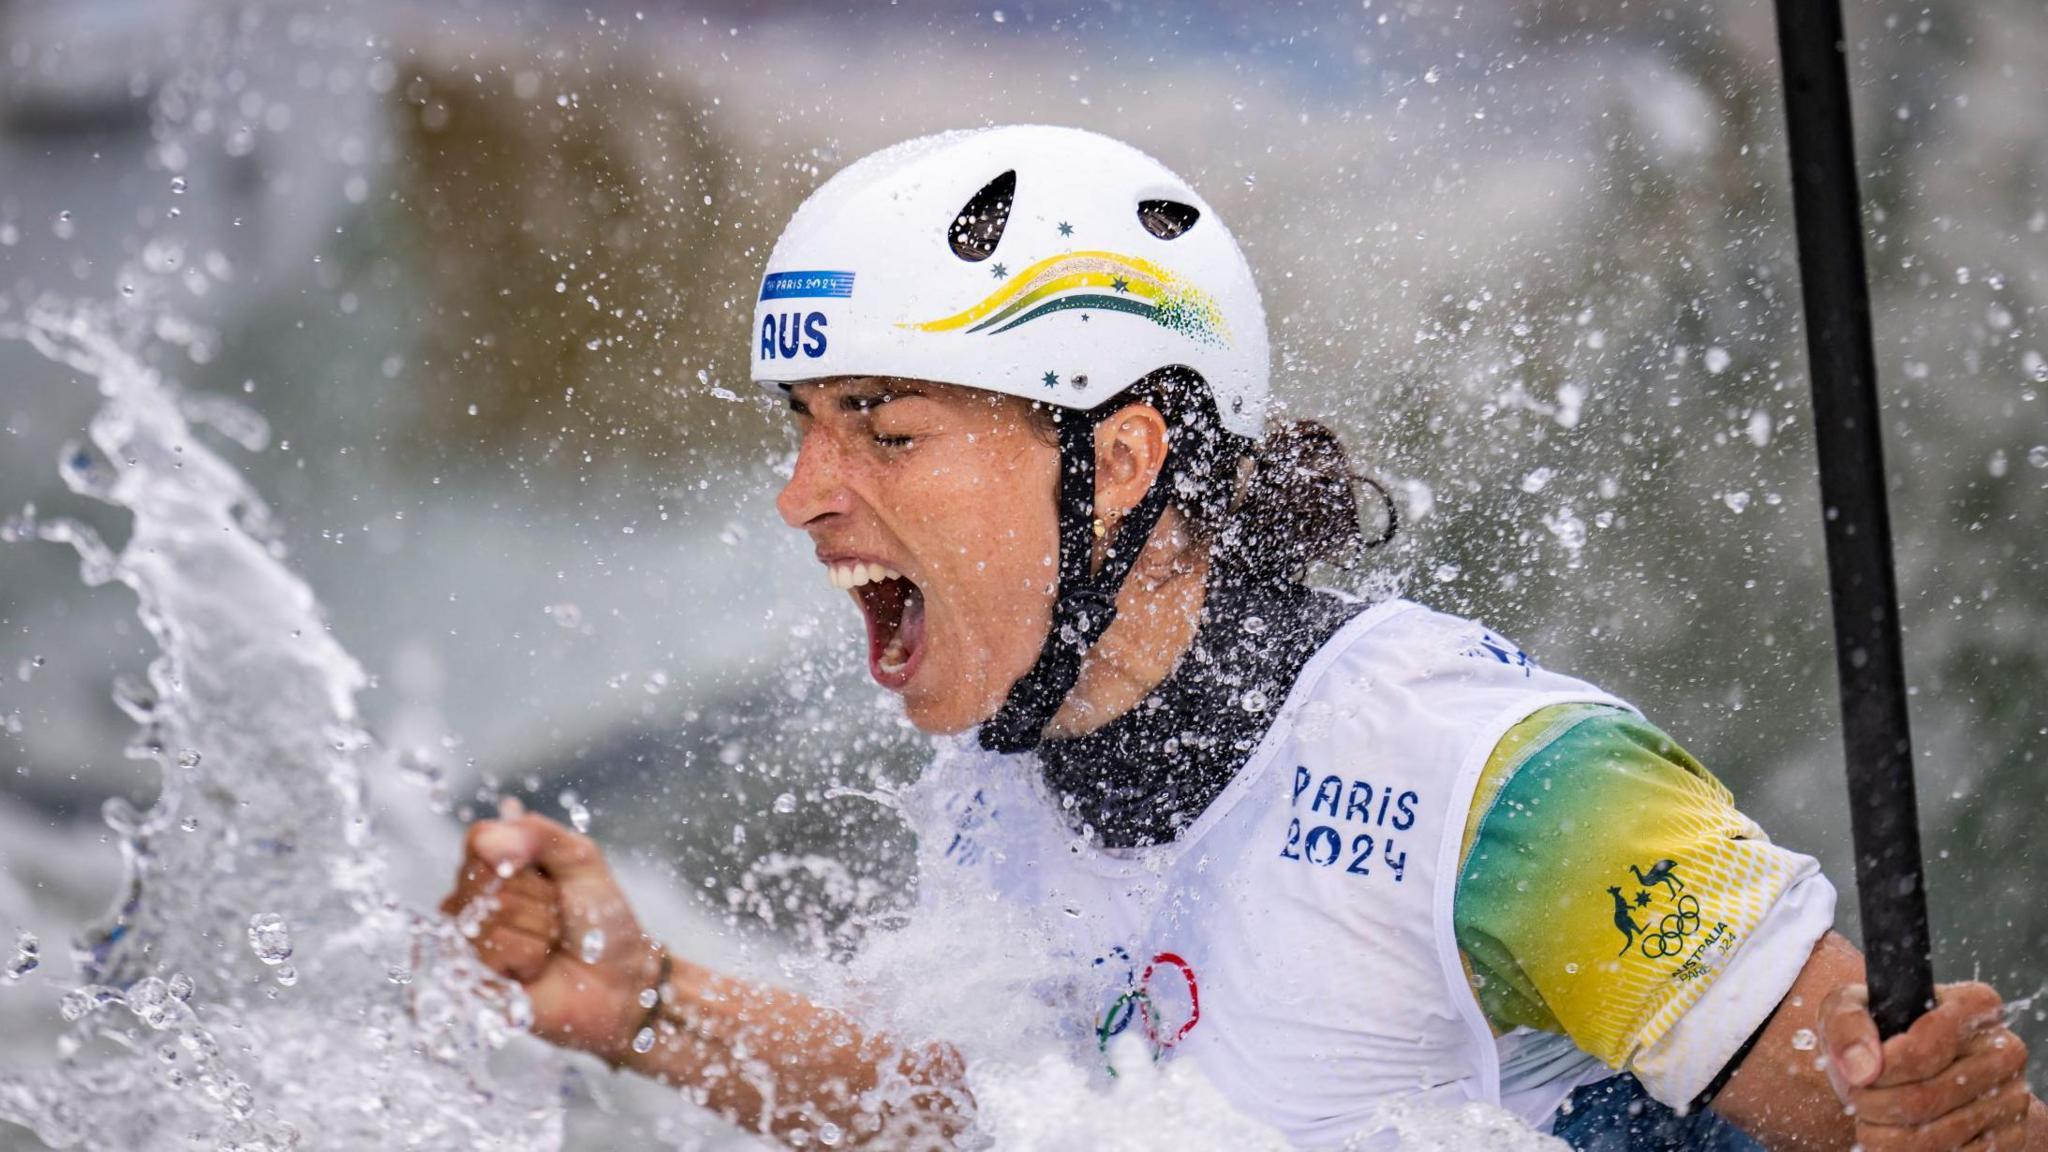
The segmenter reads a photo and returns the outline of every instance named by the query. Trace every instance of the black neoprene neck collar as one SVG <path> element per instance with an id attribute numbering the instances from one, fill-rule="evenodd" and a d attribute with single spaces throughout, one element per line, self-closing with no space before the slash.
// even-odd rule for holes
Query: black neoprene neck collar
<path id="1" fill-rule="evenodd" d="M 1212 565 L 1199 625 L 1189 647 L 1164 681 L 1130 710 L 1083 736 L 1044 740 L 1036 750 L 1043 778 L 1076 832 L 1107 849 L 1135 848 L 1174 840 L 1208 807 L 1243 767 L 1279 714 L 1300 673 L 1314 653 L 1365 606 L 1361 602 L 1285 581 L 1259 581 L 1226 563 Z"/>

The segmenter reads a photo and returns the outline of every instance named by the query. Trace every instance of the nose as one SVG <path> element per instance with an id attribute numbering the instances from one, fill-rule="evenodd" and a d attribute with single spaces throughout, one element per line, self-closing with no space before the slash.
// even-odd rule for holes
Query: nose
<path id="1" fill-rule="evenodd" d="M 776 498 L 778 512 L 791 528 L 810 529 L 835 516 L 846 514 L 851 509 L 852 495 L 845 482 L 845 461 L 840 447 L 824 429 L 814 426 L 803 434 L 792 476 Z"/>

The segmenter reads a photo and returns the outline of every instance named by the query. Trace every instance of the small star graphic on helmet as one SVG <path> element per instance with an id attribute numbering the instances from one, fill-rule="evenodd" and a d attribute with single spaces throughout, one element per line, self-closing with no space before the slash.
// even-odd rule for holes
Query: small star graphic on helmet
<path id="1" fill-rule="evenodd" d="M 1073 227 L 1069 222 L 1061 221 L 1057 226 L 1059 234 L 1063 237 L 1071 236 L 1073 232 Z"/>
<path id="2" fill-rule="evenodd" d="M 993 277 L 998 279 L 1006 277 L 1008 273 L 1005 265 L 999 262 L 993 265 L 991 269 Z"/>
<path id="3" fill-rule="evenodd" d="M 1058 384 L 1059 378 L 1058 373 L 1052 371 L 1048 371 L 1042 376 L 1042 381 L 1045 387 L 1054 387 Z"/>
<path id="4" fill-rule="evenodd" d="M 1112 277 L 1112 288 L 1119 293 L 1124 293 L 1128 292 L 1128 280 L 1122 277 Z"/>

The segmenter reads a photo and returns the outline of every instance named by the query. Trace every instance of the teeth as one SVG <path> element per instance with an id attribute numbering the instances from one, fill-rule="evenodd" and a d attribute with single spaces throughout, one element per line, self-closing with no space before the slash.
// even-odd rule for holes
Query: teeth
<path id="1" fill-rule="evenodd" d="M 882 670 L 893 673 L 901 670 L 907 663 L 907 653 L 899 641 L 892 639 L 879 656 L 878 663 Z"/>
<path id="2" fill-rule="evenodd" d="M 832 564 L 828 569 L 828 578 L 836 589 L 849 590 L 869 583 L 902 578 L 902 574 L 882 565 L 855 561 Z"/>

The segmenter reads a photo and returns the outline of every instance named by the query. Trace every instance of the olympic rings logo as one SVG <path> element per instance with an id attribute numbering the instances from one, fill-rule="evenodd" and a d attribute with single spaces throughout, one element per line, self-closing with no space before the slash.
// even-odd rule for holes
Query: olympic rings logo
<path id="1" fill-rule="evenodd" d="M 1647 958 L 1660 959 L 1676 955 L 1684 950 L 1686 940 L 1698 930 L 1701 922 L 1697 899 L 1688 893 L 1680 896 L 1676 902 L 1676 911 L 1665 915 L 1659 920 L 1654 930 L 1644 932 L 1641 939 L 1641 950 Z"/>
<path id="2" fill-rule="evenodd" d="M 1097 1026 L 1098 1050 L 1106 1051 L 1110 1040 L 1126 1030 L 1134 1018 L 1139 1021 L 1156 1057 L 1177 1044 L 1193 1030 L 1200 1018 L 1199 989 L 1194 971 L 1187 961 L 1173 952 L 1160 952 L 1153 957 L 1129 987 L 1115 998 Z M 1163 968 L 1172 970 L 1180 976 L 1181 988 L 1169 982 L 1162 988 L 1155 989 L 1154 977 Z M 1182 986 L 1185 992 L 1184 1018 L 1178 1000 Z"/>

